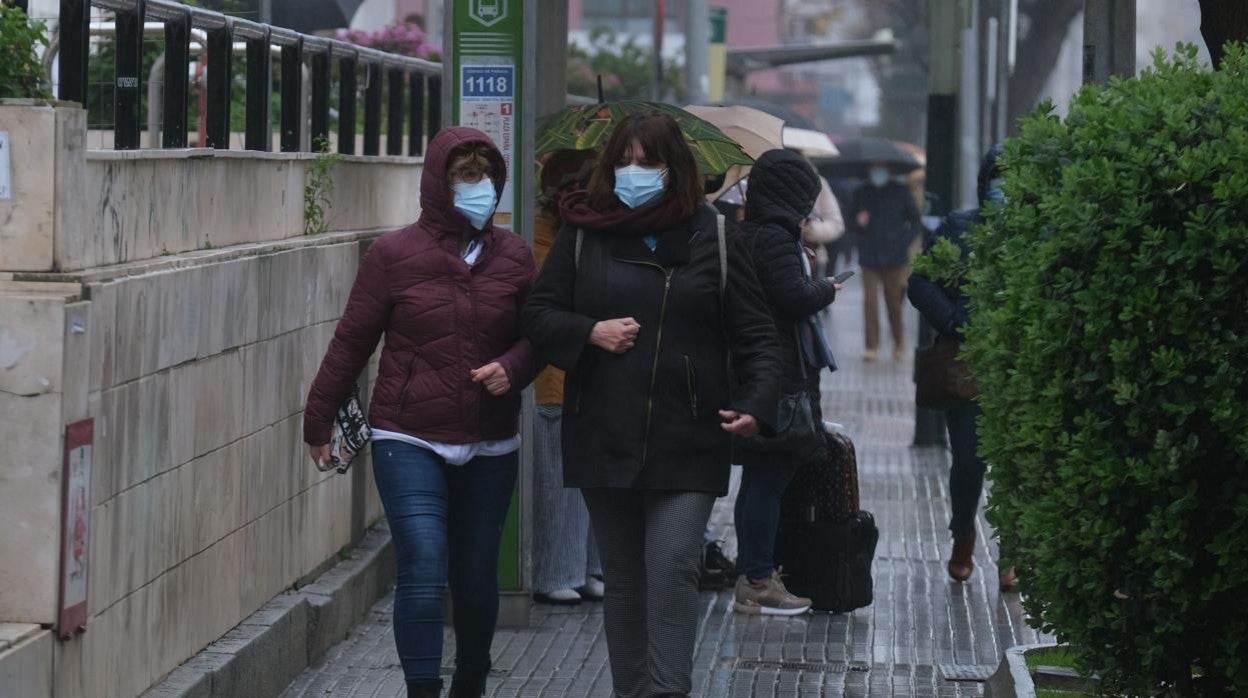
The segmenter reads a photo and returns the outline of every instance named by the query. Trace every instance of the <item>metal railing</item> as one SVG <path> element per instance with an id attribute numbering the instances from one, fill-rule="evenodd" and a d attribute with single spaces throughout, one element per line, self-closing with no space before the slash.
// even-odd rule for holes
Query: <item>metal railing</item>
<path id="1" fill-rule="evenodd" d="M 295 153 L 329 135 L 333 62 L 338 66 L 338 153 L 355 154 L 358 79 L 363 73 L 363 155 L 381 155 L 383 91 L 385 87 L 385 155 L 403 155 L 405 135 L 408 155 L 421 155 L 426 136 L 430 138 L 441 128 L 441 65 L 422 59 L 392 54 L 330 38 L 309 35 L 166 0 L 61 0 L 59 28 L 59 99 L 87 103 L 92 7 L 114 12 L 115 48 L 114 148 L 140 148 L 142 92 L 140 88 L 146 20 L 164 23 L 164 66 L 189 66 L 193 47 L 206 55 L 206 97 L 203 115 L 206 147 L 229 149 L 234 41 L 246 44 L 244 148 L 265 152 L 272 149 L 272 54 L 277 53 L 280 64 L 280 150 Z M 188 146 L 189 69 L 165 69 L 160 147 L 183 148 Z M 310 82 L 305 95 L 304 72 L 310 70 Z"/>

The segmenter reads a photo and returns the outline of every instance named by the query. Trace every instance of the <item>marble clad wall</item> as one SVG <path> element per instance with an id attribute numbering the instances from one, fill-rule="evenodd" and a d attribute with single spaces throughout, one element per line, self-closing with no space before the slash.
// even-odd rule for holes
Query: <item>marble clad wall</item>
<path id="1" fill-rule="evenodd" d="M 302 188 L 307 156 L 230 153 L 205 158 L 200 151 L 87 154 L 65 148 L 62 133 L 56 162 L 77 160 L 82 169 L 58 190 L 56 211 L 23 229 L 52 239 L 53 258 L 24 255 L 37 270 L 58 270 L 41 282 L 20 275 L 8 224 L 0 232 L 0 414 L 6 445 L 0 468 L 0 557 L 21 562 L 0 567 L 0 622 L 54 623 L 59 582 L 60 488 L 65 424 L 89 416 L 95 418 L 87 633 L 70 641 L 53 641 L 53 695 L 71 697 L 138 695 L 264 604 L 325 563 L 382 513 L 366 458 L 354 466 L 367 470 L 362 508 L 351 477 L 319 473 L 308 461 L 302 439 L 302 405 L 347 298 L 363 250 L 374 231 L 406 224 L 418 216 L 419 160 L 345 161 L 334 174 L 338 185 L 329 221 L 339 232 L 307 239 L 302 232 Z M 79 125 L 81 109 L 48 109 L 36 119 L 45 131 Z M 60 193 L 83 192 L 88 195 L 68 201 Z"/>

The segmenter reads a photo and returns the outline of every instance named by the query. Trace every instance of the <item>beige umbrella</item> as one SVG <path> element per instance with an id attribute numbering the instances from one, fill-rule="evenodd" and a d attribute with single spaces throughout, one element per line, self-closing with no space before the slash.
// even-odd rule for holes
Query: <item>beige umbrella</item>
<path id="1" fill-rule="evenodd" d="M 746 153 L 756 159 L 763 153 L 769 150 L 783 147 L 784 120 L 753 108 L 740 106 L 721 107 L 692 105 L 684 107 L 686 111 L 714 125 L 739 144 Z"/>
<path id="2" fill-rule="evenodd" d="M 686 111 L 713 124 L 739 144 L 746 153 L 756 159 L 769 150 L 783 148 L 784 120 L 757 109 L 743 106 L 728 106 L 724 107 L 691 105 L 684 107 Z M 710 201 L 715 201 L 749 173 L 749 166 L 735 165 L 726 172 L 723 187 L 718 191 L 706 197 Z"/>

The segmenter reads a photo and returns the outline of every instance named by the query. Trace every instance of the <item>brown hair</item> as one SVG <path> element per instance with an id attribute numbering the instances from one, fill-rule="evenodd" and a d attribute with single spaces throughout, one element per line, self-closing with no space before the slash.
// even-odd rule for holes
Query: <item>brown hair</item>
<path id="1" fill-rule="evenodd" d="M 635 139 L 641 143 L 650 164 L 664 163 L 668 171 L 668 190 L 679 201 L 682 216 L 691 215 L 703 201 L 703 184 L 692 153 L 677 123 L 671 116 L 657 112 L 629 114 L 615 126 L 590 177 L 588 186 L 589 204 L 594 210 L 608 210 L 620 205 L 615 193 L 615 170 Z"/>
<path id="2" fill-rule="evenodd" d="M 449 182 L 455 175 L 467 180 L 475 180 L 481 177 L 488 177 L 492 180 L 498 176 L 498 172 L 493 161 L 493 150 L 482 143 L 469 143 L 455 148 L 448 154 L 446 176 Z"/>

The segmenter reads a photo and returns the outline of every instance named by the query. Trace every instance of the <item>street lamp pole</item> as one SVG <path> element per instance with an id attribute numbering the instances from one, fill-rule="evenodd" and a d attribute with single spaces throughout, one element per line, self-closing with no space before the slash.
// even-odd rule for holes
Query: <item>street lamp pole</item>
<path id="1" fill-rule="evenodd" d="M 686 102 L 693 104 L 704 104 L 708 99 L 709 79 L 710 10 L 708 0 L 688 0 L 687 7 L 685 38 Z"/>
<path id="2" fill-rule="evenodd" d="M 1135 72 L 1136 26 L 1136 0 L 1086 0 L 1084 14 L 1084 44 L 1083 83 L 1106 84 L 1112 76 L 1131 77 Z"/>
<path id="3" fill-rule="evenodd" d="M 930 214 L 943 217 L 954 209 L 959 133 L 959 88 L 961 69 L 959 54 L 966 0 L 929 0 L 930 55 L 928 113 L 926 147 L 926 186 L 934 196 Z M 943 414 L 939 411 L 916 407 L 914 446 L 942 446 L 946 443 Z M 920 347 L 929 344 L 934 340 L 934 329 L 925 321 L 920 321 Z"/>

